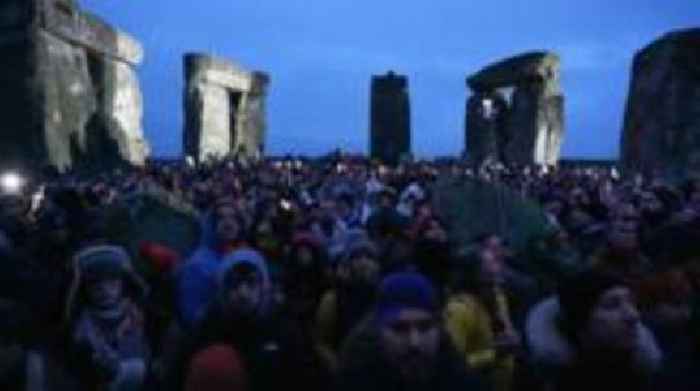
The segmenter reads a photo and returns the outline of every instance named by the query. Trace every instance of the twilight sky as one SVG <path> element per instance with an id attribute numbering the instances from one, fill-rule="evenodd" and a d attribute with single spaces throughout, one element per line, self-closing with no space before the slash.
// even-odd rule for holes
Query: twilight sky
<path id="1" fill-rule="evenodd" d="M 268 102 L 268 152 L 273 154 L 296 153 L 319 155 L 339 146 L 348 151 L 367 152 L 370 76 L 392 70 L 408 76 L 412 111 L 413 152 L 419 157 L 460 153 L 463 147 L 465 103 L 468 95 L 464 77 L 495 61 L 526 51 L 542 49 L 555 51 L 562 57 L 562 83 L 566 101 L 567 132 L 562 154 L 567 157 L 616 158 L 632 58 L 636 51 L 669 30 L 700 25 L 700 3 L 696 0 L 588 0 L 584 2 L 557 0 L 380 0 L 80 0 L 83 6 L 140 40 L 145 48 L 145 61 L 139 70 L 145 97 L 145 132 L 155 155 L 175 155 L 181 152 L 182 116 L 182 54 L 189 51 L 207 52 L 231 59 L 247 68 L 267 71 L 272 77 Z"/>

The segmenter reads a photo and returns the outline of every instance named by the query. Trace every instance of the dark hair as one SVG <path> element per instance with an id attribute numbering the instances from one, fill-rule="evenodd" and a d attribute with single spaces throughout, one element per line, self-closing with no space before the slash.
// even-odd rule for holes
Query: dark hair
<path id="1" fill-rule="evenodd" d="M 624 280 L 615 274 L 596 270 L 587 270 L 561 280 L 558 290 L 558 296 L 560 307 L 560 314 L 559 325 L 562 331 L 574 342 L 578 344 L 577 338 L 578 330 L 587 323 L 593 310 L 597 304 L 601 296 L 609 289 L 619 286 L 629 286 Z"/>

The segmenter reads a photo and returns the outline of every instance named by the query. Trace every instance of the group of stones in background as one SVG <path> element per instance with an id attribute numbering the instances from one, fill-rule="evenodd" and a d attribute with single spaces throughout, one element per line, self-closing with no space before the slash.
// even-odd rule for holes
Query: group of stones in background
<path id="1" fill-rule="evenodd" d="M 19 168 L 32 172 L 50 165 L 60 171 L 76 168 L 99 170 L 124 164 L 142 166 L 151 152 L 143 131 L 143 97 L 135 68 L 143 61 L 144 53 L 141 44 L 133 38 L 109 25 L 98 17 L 80 9 L 75 0 L 1 0 L 0 8 L 0 105 L 4 128 L 0 134 L 0 168 Z M 184 151 L 198 160 L 237 153 L 259 158 L 264 148 L 265 116 L 265 96 L 269 78 L 261 72 L 249 72 L 229 62 L 202 55 L 185 55 L 185 110 Z"/>
<path id="2" fill-rule="evenodd" d="M 93 166 L 113 164 L 113 159 L 141 165 L 149 152 L 149 147 L 143 137 L 142 123 L 143 101 L 138 79 L 134 68 L 143 60 L 143 50 L 140 44 L 128 35 L 113 28 L 96 16 L 79 10 L 74 0 L 3 0 L 0 4 L 0 106 L 2 110 L 3 129 L 0 135 L 0 155 L 4 164 L 15 166 L 38 166 L 49 164 L 61 170 L 80 164 Z"/>
<path id="3" fill-rule="evenodd" d="M 542 164 L 555 165 L 559 160 L 564 131 L 564 101 L 559 83 L 559 58 L 552 53 L 536 52 L 507 59 L 487 67 L 466 80 L 474 94 L 467 101 L 466 115 L 465 148 L 466 156 L 477 164 L 488 161 L 497 161 L 522 164 Z M 374 76 L 372 80 L 370 148 L 372 157 L 393 164 L 411 154 L 410 107 L 408 95 L 408 83 L 406 77 L 389 72 L 386 76 Z"/>
<path id="4" fill-rule="evenodd" d="M 150 153 L 143 134 L 143 98 L 135 68 L 143 61 L 143 48 L 139 42 L 93 15 L 80 9 L 75 0 L 3 0 L 0 5 L 0 106 L 4 125 L 0 137 L 0 167 L 24 167 L 32 169 L 50 165 L 62 171 L 77 166 L 100 168 L 125 163 L 141 166 Z M 630 171 L 653 172 L 677 176 L 700 171 L 700 28 L 669 33 L 642 50 L 635 56 L 620 149 L 621 164 Z M 495 63 L 468 78 L 467 83 L 473 93 L 466 104 L 466 155 L 474 162 L 494 160 L 516 163 L 557 164 L 564 133 L 564 101 L 559 82 L 559 58 L 549 52 L 532 52 Z M 188 54 L 184 60 L 185 77 L 183 151 L 198 160 L 238 153 L 257 158 L 265 152 L 265 102 L 269 76 L 261 72 L 250 72 L 228 61 L 200 54 Z M 370 145 L 371 155 L 389 163 L 396 163 L 411 154 L 410 107 L 407 78 L 392 73 L 372 78 Z"/>

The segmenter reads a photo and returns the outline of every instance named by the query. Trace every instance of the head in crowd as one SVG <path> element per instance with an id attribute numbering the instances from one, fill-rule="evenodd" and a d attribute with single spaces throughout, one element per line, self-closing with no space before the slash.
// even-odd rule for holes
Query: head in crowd
<path id="1" fill-rule="evenodd" d="M 667 332 L 688 333 L 685 329 L 688 325 L 691 318 L 691 300 L 693 296 L 693 288 L 685 270 L 678 268 L 672 268 L 666 271 L 650 276 L 637 287 L 640 298 L 640 307 L 646 315 L 645 319 L 650 325 Z"/>
<path id="2" fill-rule="evenodd" d="M 467 292 L 478 295 L 490 295 L 494 292 L 494 288 L 501 286 L 505 283 L 505 264 L 495 254 L 491 249 L 479 248 L 461 257 L 459 262 L 460 268 L 453 273 L 452 285 L 451 288 L 458 292 Z"/>
<path id="3" fill-rule="evenodd" d="M 374 314 L 374 320 L 379 334 L 382 351 L 390 365 L 405 379 L 410 381 L 428 379 L 434 371 L 441 341 L 439 306 L 436 293 L 429 280 L 417 273 L 398 273 L 387 276 L 381 283 Z"/>
<path id="4" fill-rule="evenodd" d="M 146 286 L 142 279 L 137 275 L 132 266 L 131 259 L 126 250 L 117 246 L 101 245 L 87 247 L 76 254 L 73 259 L 74 270 L 73 283 L 70 290 L 67 303 L 66 313 L 67 321 L 76 316 L 75 312 L 83 308 L 88 308 L 92 311 L 106 314 L 120 312 L 129 300 L 140 300 L 146 295 Z"/>
<path id="5" fill-rule="evenodd" d="M 613 275 L 592 271 L 577 275 L 562 283 L 558 296 L 561 310 L 561 326 L 570 339 L 581 350 L 589 350 L 596 353 L 604 352 L 630 355 L 634 353 L 640 337 L 640 315 L 635 295 L 628 285 L 622 280 Z"/>
<path id="6" fill-rule="evenodd" d="M 217 246 L 224 246 L 238 243 L 244 239 L 246 228 L 246 223 L 237 208 L 235 200 L 228 198 L 222 198 L 217 201 L 213 210 L 213 216 L 214 232 Z"/>
<path id="7" fill-rule="evenodd" d="M 258 252 L 251 250 L 236 250 L 223 260 L 218 270 L 218 285 L 220 305 L 226 314 L 242 318 L 254 318 L 264 315 L 267 308 L 270 291 L 270 280 L 265 259 Z"/>
<path id="8" fill-rule="evenodd" d="M 379 261 L 379 256 L 377 248 L 371 241 L 364 239 L 350 245 L 347 251 L 342 267 L 347 268 L 348 276 L 352 283 L 364 286 L 376 286 L 379 282 L 381 274 L 381 265 Z"/>
<path id="9" fill-rule="evenodd" d="M 288 258 L 285 265 L 284 278 L 284 288 L 288 299 L 287 303 L 295 312 L 304 313 L 310 313 L 314 312 L 324 290 L 327 286 L 326 277 L 326 258 L 321 244 L 310 234 L 298 234 L 294 237 Z"/>

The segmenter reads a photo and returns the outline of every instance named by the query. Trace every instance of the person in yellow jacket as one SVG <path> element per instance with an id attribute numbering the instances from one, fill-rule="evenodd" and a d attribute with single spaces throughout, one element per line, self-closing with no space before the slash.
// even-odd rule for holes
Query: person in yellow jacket
<path id="1" fill-rule="evenodd" d="M 323 295 L 317 311 L 315 329 L 316 349 L 324 364 L 331 373 L 335 373 L 338 368 L 338 351 L 343 342 L 348 335 L 365 317 L 371 310 L 375 299 L 375 295 L 380 279 L 381 266 L 378 260 L 378 252 L 373 243 L 366 240 L 361 240 L 350 247 L 339 269 L 343 275 L 335 288 L 328 291 Z"/>
<path id="2" fill-rule="evenodd" d="M 490 250 L 481 250 L 469 260 L 469 269 L 448 298 L 443 316 L 446 329 L 458 351 L 462 354 L 468 367 L 488 375 L 493 391 L 509 391 L 512 387 L 515 364 L 514 353 L 521 348 L 521 338 L 512 323 L 508 301 L 503 285 L 503 263 Z"/>

